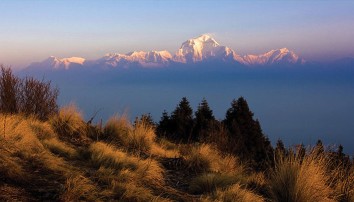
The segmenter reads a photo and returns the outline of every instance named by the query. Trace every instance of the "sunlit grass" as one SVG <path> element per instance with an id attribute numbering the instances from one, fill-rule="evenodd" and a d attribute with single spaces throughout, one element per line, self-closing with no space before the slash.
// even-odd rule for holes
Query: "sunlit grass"
<path id="1" fill-rule="evenodd" d="M 109 189 L 106 194 L 111 196 L 111 197 L 125 201 L 150 201 L 157 197 L 153 195 L 153 194 L 150 188 L 157 188 L 163 186 L 164 182 L 163 170 L 157 161 L 150 158 L 142 159 L 136 156 L 132 156 L 110 145 L 101 142 L 97 142 L 90 145 L 91 161 L 97 169 L 96 175 L 101 182 L 108 185 Z"/>
<path id="2" fill-rule="evenodd" d="M 237 176 L 229 174 L 211 173 L 204 173 L 191 180 L 189 188 L 189 191 L 194 194 L 211 193 L 215 192 L 218 189 L 224 189 L 240 181 L 241 181 L 241 176 Z"/>
<path id="3" fill-rule="evenodd" d="M 70 106 L 61 110 L 58 115 L 45 122 L 40 121 L 33 117 L 27 117 L 19 115 L 0 115 L 0 178 L 13 185 L 21 185 L 33 182 L 40 183 L 50 183 L 55 178 L 57 200 L 65 201 L 165 201 L 174 200 L 175 195 L 187 194 L 190 200 L 213 201 L 354 201 L 354 170 L 342 163 L 336 164 L 332 162 L 338 162 L 333 152 L 320 153 L 314 149 L 302 156 L 290 152 L 287 156 L 275 156 L 275 166 L 263 172 L 255 172 L 242 165 L 236 156 L 223 154 L 213 145 L 200 143 L 190 144 L 176 144 L 164 139 L 156 138 L 154 129 L 148 124 L 141 122 L 131 124 L 126 117 L 113 117 L 107 122 L 102 131 L 103 136 L 98 136 L 81 145 L 81 141 L 85 141 L 90 138 L 87 134 L 87 126 L 82 116 L 75 107 Z M 175 162 L 178 161 L 178 166 L 168 166 Z M 170 193 L 175 194 L 170 200 Z M 15 190 L 26 190 L 23 188 Z"/>
<path id="4" fill-rule="evenodd" d="M 74 176 L 68 177 L 65 183 L 64 191 L 60 197 L 61 201 L 98 201 L 97 187 L 87 178 L 81 175 L 76 175 L 78 176 Z"/>
<path id="5" fill-rule="evenodd" d="M 49 121 L 55 131 L 58 135 L 67 137 L 76 138 L 80 138 L 80 136 L 86 136 L 86 129 L 85 131 L 86 125 L 84 121 L 82 113 L 79 111 L 75 105 L 71 104 L 60 109 L 59 114 L 57 115 L 52 116 Z"/>
<path id="6" fill-rule="evenodd" d="M 163 183 L 163 170 L 158 163 L 154 160 L 149 158 L 147 159 L 141 159 L 138 157 L 132 156 L 124 152 L 117 149 L 112 146 L 102 142 L 93 143 L 90 147 L 91 159 L 90 159 L 94 166 L 98 168 L 102 166 L 109 168 L 115 169 L 117 170 L 128 169 L 135 172 L 136 176 L 140 179 L 141 182 L 151 184 L 159 184 Z"/>
<path id="7" fill-rule="evenodd" d="M 262 202 L 266 201 L 263 197 L 258 195 L 251 191 L 241 187 L 239 184 L 235 184 L 224 190 L 222 189 L 218 189 L 210 196 L 204 197 L 200 200 L 205 202 L 209 201 L 236 202 Z"/>
<path id="8" fill-rule="evenodd" d="M 149 124 L 142 121 L 137 122 L 134 126 L 129 122 L 126 116 L 115 116 L 110 118 L 106 124 L 104 128 L 104 133 L 103 137 L 110 141 L 112 141 L 126 149 L 131 152 L 138 154 L 142 153 L 145 154 L 150 154 L 152 147 L 154 147 L 154 152 L 159 152 L 158 148 L 155 144 L 155 139 L 156 137 L 154 129 Z"/>
<path id="9" fill-rule="evenodd" d="M 317 155 L 317 152 L 312 151 L 312 152 L 304 156 L 298 155 L 280 156 L 277 159 L 275 168 L 272 173 L 269 184 L 272 201 L 296 201 L 300 202 L 311 201 L 335 201 L 330 197 L 333 195 L 333 191 L 330 186 L 330 176 L 326 169 L 328 166 L 329 160 L 323 155 Z"/>
<path id="10" fill-rule="evenodd" d="M 217 149 L 210 145 L 206 144 L 202 144 L 200 145 L 196 145 L 191 147 L 190 145 L 181 148 L 181 153 L 185 158 L 187 165 L 188 169 L 192 171 L 197 173 L 210 171 L 214 172 L 231 173 L 240 173 L 244 172 L 244 167 L 240 164 L 236 158 L 230 155 L 223 156 L 219 153 Z"/>
<path id="11" fill-rule="evenodd" d="M 50 138 L 52 139 L 47 139 L 43 140 L 43 145 L 47 147 L 51 152 L 60 156 L 66 157 L 69 158 L 73 158 L 78 156 L 78 152 L 73 148 L 67 144 L 61 141 L 60 141 L 56 138 Z"/>

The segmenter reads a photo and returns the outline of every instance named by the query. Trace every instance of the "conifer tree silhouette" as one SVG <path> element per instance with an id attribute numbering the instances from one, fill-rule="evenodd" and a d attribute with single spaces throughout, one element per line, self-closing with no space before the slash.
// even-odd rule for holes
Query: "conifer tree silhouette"
<path id="1" fill-rule="evenodd" d="M 253 119 L 253 114 L 250 110 L 248 104 L 244 98 L 242 96 L 237 100 L 232 100 L 231 107 L 227 110 L 225 119 L 223 122 L 229 131 L 230 143 L 235 145 L 234 146 L 231 152 L 239 156 L 241 160 L 249 163 L 254 169 L 259 170 L 265 169 L 268 165 L 266 164 L 272 163 L 273 155 L 273 149 L 268 139 L 263 133 L 260 125 L 258 121 Z"/>

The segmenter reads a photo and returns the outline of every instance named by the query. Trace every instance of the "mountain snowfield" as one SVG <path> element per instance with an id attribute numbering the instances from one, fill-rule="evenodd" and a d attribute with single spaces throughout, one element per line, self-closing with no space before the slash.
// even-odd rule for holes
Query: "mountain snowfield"
<path id="1" fill-rule="evenodd" d="M 121 54 L 117 53 L 109 54 L 105 55 L 104 57 L 90 63 L 97 65 L 112 67 L 121 67 L 128 68 L 131 63 L 137 63 L 143 66 L 144 67 L 159 67 L 168 65 L 171 59 L 172 59 L 172 55 L 167 51 L 166 50 L 162 51 L 151 51 L 147 52 L 141 51 L 137 51 L 131 52 L 127 54 Z"/>
<path id="2" fill-rule="evenodd" d="M 32 63 L 29 67 L 43 68 L 48 69 L 68 69 L 73 67 L 92 66 L 98 66 L 108 68 L 128 68 L 133 65 L 137 65 L 146 68 L 166 67 L 172 63 L 183 63 L 188 64 L 209 61 L 217 61 L 233 63 L 249 66 L 264 66 L 278 64 L 292 65 L 295 64 L 304 64 L 305 60 L 301 58 L 292 51 L 285 48 L 270 51 L 260 55 L 248 55 L 242 56 L 238 54 L 230 48 L 219 44 L 214 38 L 207 34 L 205 34 L 198 37 L 185 41 L 174 55 L 165 50 L 161 51 L 151 51 L 147 52 L 141 51 L 134 51 L 126 54 L 114 53 L 107 54 L 103 57 L 96 60 L 89 60 L 79 57 L 64 58 L 60 59 L 52 56 L 42 62 L 36 63 Z"/>
<path id="3" fill-rule="evenodd" d="M 52 69 L 68 69 L 73 66 L 83 66 L 86 60 L 86 59 L 80 57 L 76 57 L 64 58 L 60 59 L 53 56 L 51 56 L 45 60 L 41 62 L 32 63 L 30 66 L 43 67 L 41 68 Z"/>

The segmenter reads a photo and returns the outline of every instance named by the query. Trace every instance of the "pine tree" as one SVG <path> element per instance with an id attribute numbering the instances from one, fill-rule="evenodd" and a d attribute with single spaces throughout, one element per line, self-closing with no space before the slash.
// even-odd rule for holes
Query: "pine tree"
<path id="1" fill-rule="evenodd" d="M 160 120 L 156 129 L 157 136 L 160 137 L 164 137 L 169 138 L 171 135 L 171 119 L 166 110 L 164 110 L 164 112 L 162 114 L 161 120 Z"/>
<path id="2" fill-rule="evenodd" d="M 223 122 L 229 131 L 230 143 L 234 144 L 234 148 L 232 152 L 240 157 L 241 160 L 249 162 L 253 168 L 258 170 L 265 169 L 268 164 L 272 163 L 273 149 L 268 139 L 263 133 L 260 125 L 258 121 L 253 119 L 253 114 L 250 110 L 248 105 L 246 101 L 242 96 L 237 100 L 233 100 L 230 107 L 227 111 L 225 119 Z"/>
<path id="3" fill-rule="evenodd" d="M 205 98 L 204 98 L 201 103 L 200 103 L 196 112 L 195 111 L 195 116 L 192 140 L 196 141 L 197 140 L 206 140 L 211 131 L 216 123 L 215 116 L 214 118 L 213 112 L 210 108 Z"/>
<path id="4" fill-rule="evenodd" d="M 148 114 L 142 114 L 139 119 L 137 116 L 134 122 L 134 126 L 135 126 L 139 123 L 143 123 L 153 128 L 156 128 L 156 123 L 154 122 L 152 117 L 150 113 L 146 113 Z"/>
<path id="5" fill-rule="evenodd" d="M 191 107 L 190 106 L 189 102 L 186 97 L 183 97 L 179 104 L 176 108 L 172 113 L 171 118 L 171 123 L 172 135 L 175 140 L 180 141 L 180 140 L 186 142 L 190 140 L 191 139 L 191 135 L 193 124 L 193 111 Z"/>

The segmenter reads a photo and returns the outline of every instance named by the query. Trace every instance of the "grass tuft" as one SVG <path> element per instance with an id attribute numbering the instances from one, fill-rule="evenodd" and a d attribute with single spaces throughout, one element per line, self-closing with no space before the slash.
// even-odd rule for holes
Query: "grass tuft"
<path id="1" fill-rule="evenodd" d="M 210 172 L 233 173 L 243 173 L 244 169 L 242 165 L 238 162 L 236 158 L 230 155 L 225 156 L 221 156 L 216 148 L 214 148 L 210 145 L 206 144 L 197 145 L 192 147 L 187 147 L 181 148 L 181 153 L 185 158 L 187 164 L 187 168 L 191 171 L 196 172 L 194 173 Z"/>
<path id="2" fill-rule="evenodd" d="M 0 149 L 0 151 L 2 154 L 0 156 L 0 174 L 2 177 L 3 178 L 8 179 L 19 182 L 25 180 L 27 175 L 22 166 L 17 162 L 21 161 L 17 158 L 12 157 L 4 152 L 4 151 Z M 1 176 L 0 178 L 1 180 Z"/>
<path id="3" fill-rule="evenodd" d="M 78 156 L 78 152 L 73 148 L 67 144 L 61 141 L 60 141 L 56 138 L 50 138 L 52 139 L 47 139 L 43 140 L 43 145 L 47 147 L 51 152 L 60 156 L 68 158 L 74 158 Z"/>
<path id="4" fill-rule="evenodd" d="M 115 115 L 108 120 L 104 127 L 103 132 L 103 138 L 110 141 L 111 140 L 116 141 L 121 144 L 123 144 L 124 138 L 128 136 L 129 131 L 132 130 L 132 126 L 128 120 L 129 119 L 125 116 L 121 116 Z"/>
<path id="5" fill-rule="evenodd" d="M 240 181 L 240 176 L 236 176 L 228 174 L 212 173 L 205 173 L 198 176 L 195 178 L 190 182 L 189 191 L 193 194 L 213 193 L 214 192 L 218 189 L 224 189 Z"/>
<path id="6" fill-rule="evenodd" d="M 95 142 L 97 143 L 93 143 L 90 147 L 89 150 L 91 154 L 91 161 L 95 167 L 99 168 L 100 166 L 104 166 L 109 168 L 113 168 L 119 170 L 125 168 L 129 168 L 134 170 L 137 169 L 138 159 L 134 157 L 128 157 L 126 153 L 117 149 L 112 146 L 102 142 Z"/>
<path id="7" fill-rule="evenodd" d="M 315 152 L 311 152 L 303 157 L 299 155 L 279 156 L 276 162 L 276 166 L 272 173 L 269 183 L 271 196 L 272 201 L 296 201 L 300 202 L 313 201 L 335 201 L 330 196 L 332 195 L 332 191 L 329 185 L 329 177 L 327 174 L 326 169 L 328 165 L 328 162 L 324 155 L 319 155 Z"/>
<path id="8" fill-rule="evenodd" d="M 151 149 L 153 146 L 156 137 L 154 129 L 152 126 L 144 121 L 140 121 L 136 123 L 134 127 L 130 124 L 126 116 L 115 116 L 110 118 L 106 124 L 104 128 L 103 137 L 108 140 L 111 140 L 131 152 L 137 154 L 143 153 L 144 154 L 150 154 Z"/>
<path id="9" fill-rule="evenodd" d="M 159 163 L 154 160 L 149 158 L 147 159 L 141 159 L 137 157 L 129 155 L 117 149 L 112 146 L 105 143 L 100 142 L 96 142 L 91 145 L 89 150 L 91 154 L 91 161 L 96 168 L 103 166 L 107 168 L 111 168 L 116 170 L 120 170 L 127 169 L 134 172 L 137 180 L 138 178 L 142 183 L 156 185 L 161 185 L 163 182 L 163 170 L 159 164 Z"/>
<path id="10" fill-rule="evenodd" d="M 262 202 L 266 201 L 264 198 L 256 194 L 249 190 L 243 188 L 238 184 L 236 184 L 231 186 L 225 190 L 217 189 L 215 193 L 215 194 L 204 199 L 201 200 L 204 201 L 214 201 L 233 202 Z"/>
<path id="11" fill-rule="evenodd" d="M 75 105 L 72 104 L 67 106 L 60 109 L 59 114 L 52 117 L 51 117 L 49 121 L 55 131 L 61 138 L 65 137 L 66 138 L 79 139 L 86 136 L 86 123 L 84 122 L 82 114 L 81 114 Z"/>
<path id="12" fill-rule="evenodd" d="M 81 175 L 76 175 L 78 176 L 73 176 L 68 178 L 65 183 L 65 186 L 64 191 L 59 198 L 63 201 L 92 201 L 97 200 L 97 189 L 92 183 L 89 179 Z"/>

